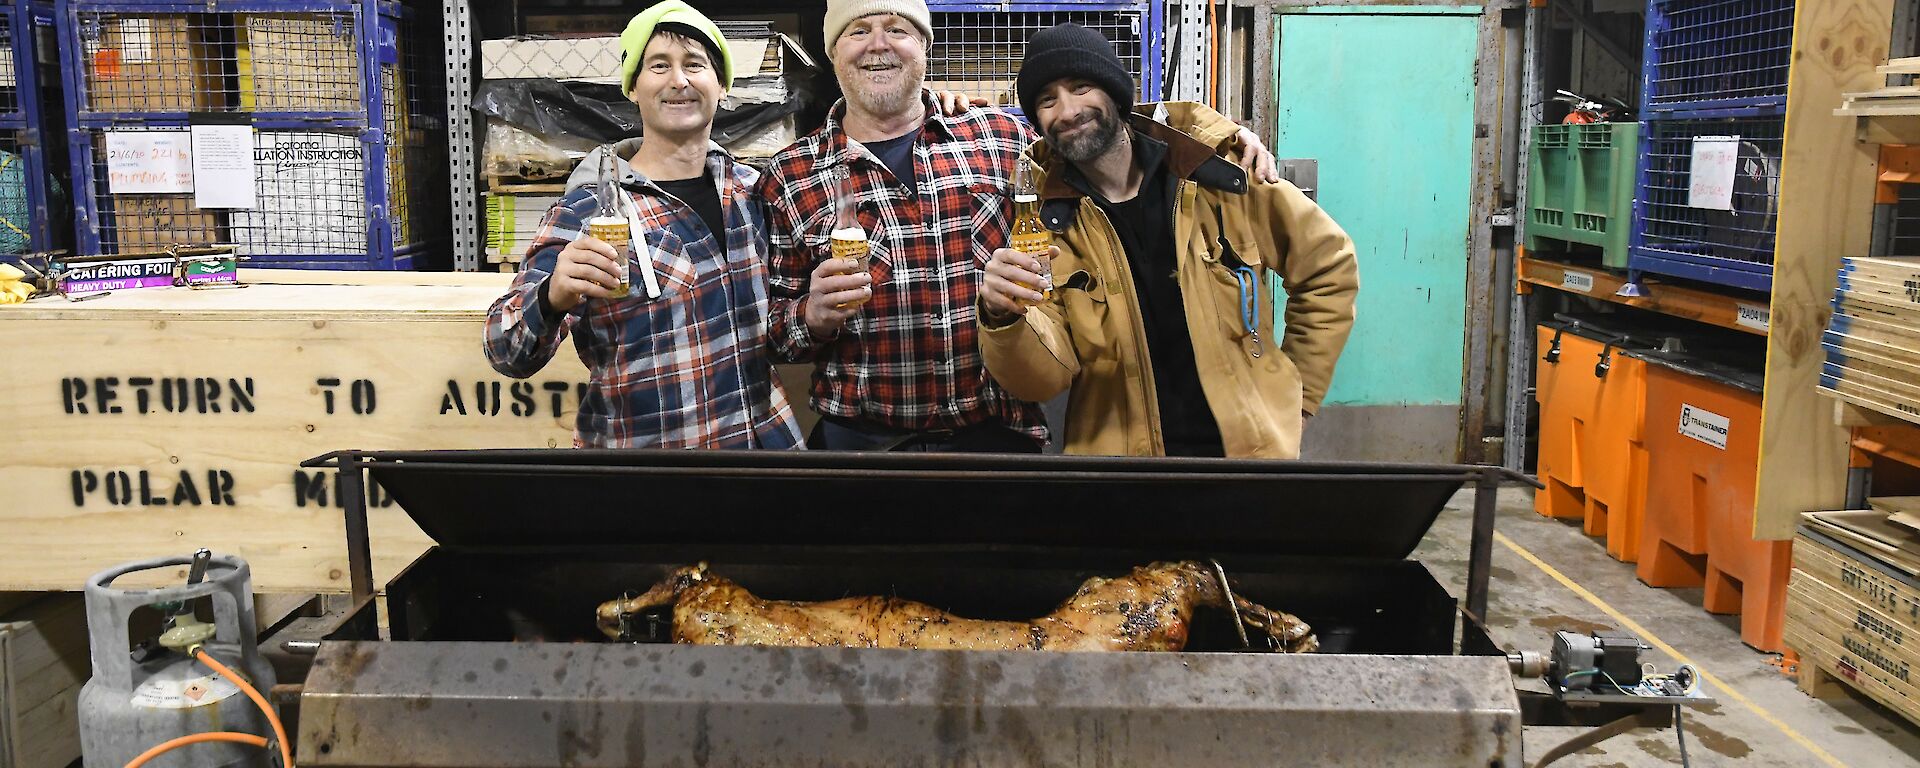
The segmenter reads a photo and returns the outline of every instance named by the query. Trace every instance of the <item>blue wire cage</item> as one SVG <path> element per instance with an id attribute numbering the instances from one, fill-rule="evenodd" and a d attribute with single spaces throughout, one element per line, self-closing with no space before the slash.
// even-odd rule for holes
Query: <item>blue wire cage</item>
<path id="1" fill-rule="evenodd" d="M 1642 118 L 1651 120 L 1715 117 L 1746 117 L 1784 114 L 1794 11 L 1794 0 L 1654 0 L 1648 4 L 1642 78 Z"/>
<path id="2" fill-rule="evenodd" d="M 58 69 L 50 63 L 41 63 L 42 47 L 48 39 L 39 32 L 52 30 L 55 19 L 51 2 L 0 2 L 0 261 L 26 253 L 64 248 L 66 230 L 53 224 L 66 218 L 59 181 L 50 174 L 65 156 L 57 140 L 50 146 L 46 139 L 63 134 L 58 98 Z"/>
<path id="3" fill-rule="evenodd" d="M 1784 119 L 1776 117 L 1678 121 L 1650 121 L 1642 124 L 1642 154 L 1634 206 L 1634 224 L 1629 269 L 1636 272 L 1650 272 L 1758 291 L 1771 290 Z M 1738 137 L 1731 211 L 1691 207 L 1691 170 L 1694 140 L 1703 136 Z"/>
<path id="4" fill-rule="evenodd" d="M 424 253 L 441 251 L 449 233 L 444 196 L 427 193 L 444 187 L 446 144 L 429 138 L 445 126 L 445 101 L 438 46 L 412 46 L 410 31 L 425 10 L 374 0 L 208 0 L 201 2 L 59 0 L 58 16 L 68 121 L 77 249 L 84 254 L 135 253 L 181 244 L 225 243 L 262 265 L 341 269 L 410 269 Z M 107 151 L 116 131 L 187 135 L 197 121 L 252 125 L 255 205 L 248 209 L 199 209 L 192 192 L 124 193 L 116 189 Z"/>
<path id="5" fill-rule="evenodd" d="M 934 42 L 930 49 L 926 77 L 929 87 L 962 91 L 986 99 L 1010 112 L 1019 113 L 1014 84 L 1028 38 L 1038 31 L 1060 23 L 1071 22 L 1097 30 L 1114 43 L 1121 62 L 1136 79 L 1139 101 L 1157 101 L 1162 97 L 1165 0 L 1155 0 L 1022 3 L 954 2 L 931 0 L 927 3 L 933 19 Z"/>

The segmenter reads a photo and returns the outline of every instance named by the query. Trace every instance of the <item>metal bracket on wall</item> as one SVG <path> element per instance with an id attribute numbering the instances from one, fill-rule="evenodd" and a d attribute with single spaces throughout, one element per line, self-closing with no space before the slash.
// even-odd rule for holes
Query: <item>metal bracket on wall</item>
<path id="1" fill-rule="evenodd" d="M 1318 159 L 1284 159 L 1278 161 L 1281 177 L 1298 188 L 1311 200 L 1317 201 L 1318 171 Z"/>
<path id="2" fill-rule="evenodd" d="M 468 272 L 479 271 L 481 263 L 481 234 L 479 228 L 479 202 L 476 172 L 477 148 L 471 104 L 473 91 L 472 68 L 474 57 L 470 2 L 466 0 L 442 0 L 447 96 L 447 130 L 449 145 L 452 245 L 454 270 Z"/>

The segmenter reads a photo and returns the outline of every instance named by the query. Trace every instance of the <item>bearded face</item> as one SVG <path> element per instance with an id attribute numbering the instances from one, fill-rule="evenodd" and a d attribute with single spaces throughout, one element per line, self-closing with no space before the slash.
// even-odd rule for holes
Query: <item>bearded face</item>
<path id="1" fill-rule="evenodd" d="M 834 43 L 833 60 L 836 76 L 846 98 L 858 109 L 869 114 L 891 116 L 907 113 L 919 100 L 926 70 L 926 42 L 916 27 L 908 20 L 888 13 L 855 19 Z"/>
<path id="2" fill-rule="evenodd" d="M 1036 102 L 1037 120 L 1050 144 L 1070 162 L 1083 164 L 1100 157 L 1114 148 L 1120 138 L 1122 127 L 1116 104 L 1104 91 L 1085 80 L 1063 80 L 1050 85 Z"/>

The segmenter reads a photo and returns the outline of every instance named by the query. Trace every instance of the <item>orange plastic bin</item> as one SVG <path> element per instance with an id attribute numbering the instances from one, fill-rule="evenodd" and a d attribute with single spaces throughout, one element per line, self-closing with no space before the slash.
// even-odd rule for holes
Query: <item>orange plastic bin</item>
<path id="1" fill-rule="evenodd" d="M 1787 541 L 1756 541 L 1752 536 L 1762 397 L 1753 383 L 1699 369 L 1681 370 L 1656 361 L 1648 366 L 1646 406 L 1647 496 L 1637 575 L 1645 583 L 1658 587 L 1705 586 L 1704 607 L 1709 613 L 1740 614 L 1742 641 L 1758 650 L 1779 652 L 1792 545 Z"/>
<path id="2" fill-rule="evenodd" d="M 1601 348 L 1601 343 L 1545 324 L 1537 328 L 1536 365 L 1536 399 L 1539 406 L 1539 445 L 1537 475 L 1546 488 L 1536 494 L 1535 510 L 1542 515 L 1558 518 L 1579 518 L 1584 516 L 1586 500 L 1582 453 L 1584 435 L 1598 401 L 1598 381 L 1591 374 Z"/>
<path id="3" fill-rule="evenodd" d="M 1548 488 L 1536 494 L 1535 511 L 1553 518 L 1582 518 L 1586 534 L 1605 537 L 1608 554 L 1631 563 L 1638 557 L 1645 492 L 1646 454 L 1642 441 L 1644 418 L 1646 363 L 1605 342 L 1545 325 L 1539 328 L 1537 387 L 1540 415 L 1539 477 Z M 1557 332 L 1560 340 L 1558 363 L 1547 360 Z"/>

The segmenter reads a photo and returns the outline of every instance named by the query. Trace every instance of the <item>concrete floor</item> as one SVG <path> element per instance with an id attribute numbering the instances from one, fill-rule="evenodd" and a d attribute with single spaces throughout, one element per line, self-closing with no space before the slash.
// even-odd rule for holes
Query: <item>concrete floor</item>
<path id="1" fill-rule="evenodd" d="M 1497 531 L 1637 623 L 1746 699 L 1744 703 L 1721 688 L 1706 686 L 1718 704 L 1689 710 L 1684 717 L 1688 755 L 1693 766 L 1920 766 L 1920 728 L 1865 697 L 1851 692 L 1840 698 L 1816 700 L 1800 692 L 1769 660 L 1777 657 L 1754 650 L 1740 642 L 1737 616 L 1713 616 L 1700 609 L 1700 589 L 1651 589 L 1635 579 L 1632 566 L 1609 558 L 1600 540 L 1585 536 L 1577 523 L 1552 520 L 1532 512 L 1532 490 L 1523 488 L 1501 491 Z M 1552 631 L 1619 629 L 1605 613 L 1506 546 L 1495 543 L 1489 602 L 1490 626 L 1494 639 L 1506 648 L 1548 651 Z M 1416 552 L 1456 594 L 1464 594 L 1473 494 L 1468 489 L 1453 500 Z M 1624 734 L 1554 764 L 1606 768 L 1674 765 L 1681 762 L 1673 730 L 1640 730 Z M 1526 754 L 1533 760 L 1581 729 L 1529 728 L 1525 735 Z M 1645 656 L 1666 672 L 1678 666 L 1672 657 L 1656 649 Z"/>

